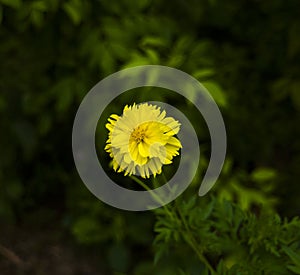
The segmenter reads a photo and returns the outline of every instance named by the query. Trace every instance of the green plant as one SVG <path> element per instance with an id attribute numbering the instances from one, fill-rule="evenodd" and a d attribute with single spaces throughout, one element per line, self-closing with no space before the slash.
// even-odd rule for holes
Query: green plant
<path id="1" fill-rule="evenodd" d="M 178 200 L 173 204 L 168 206 L 171 216 L 162 209 L 156 211 L 157 220 L 155 226 L 155 231 L 157 235 L 155 239 L 156 257 L 156 263 L 168 256 L 176 258 L 176 255 L 184 255 L 183 252 L 188 253 L 190 257 L 185 257 L 178 267 L 187 272 L 181 274 L 192 274 L 193 267 L 190 258 L 197 256 L 202 265 L 198 270 L 202 270 L 202 274 L 299 274 L 300 238 L 300 221 L 297 217 L 289 221 L 281 218 L 276 214 L 265 213 L 263 207 L 259 213 L 242 210 L 238 205 L 212 197 L 208 199 L 192 197 L 188 200 Z"/>

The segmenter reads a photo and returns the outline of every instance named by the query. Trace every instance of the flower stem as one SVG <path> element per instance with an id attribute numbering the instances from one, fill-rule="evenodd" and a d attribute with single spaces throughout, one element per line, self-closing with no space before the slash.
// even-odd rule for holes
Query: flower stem
<path id="1" fill-rule="evenodd" d="M 200 260 L 208 269 L 211 273 L 212 274 L 217 274 L 216 272 L 209 262 L 206 258 L 202 251 L 199 250 L 197 246 L 197 242 L 194 237 L 192 232 L 191 231 L 183 213 L 182 213 L 177 201 L 175 201 L 176 205 L 176 208 L 179 215 L 180 221 L 181 219 L 185 228 L 186 232 L 182 232 L 182 233 L 185 237 L 186 240 L 191 247 L 195 252 Z"/>
<path id="2" fill-rule="evenodd" d="M 172 213 L 161 199 L 157 194 L 142 181 L 136 177 L 134 176 L 130 176 L 132 179 L 147 191 L 149 191 L 153 198 L 155 200 L 160 204 L 161 204 L 166 212 L 170 217 L 172 219 L 174 219 L 174 217 Z"/>

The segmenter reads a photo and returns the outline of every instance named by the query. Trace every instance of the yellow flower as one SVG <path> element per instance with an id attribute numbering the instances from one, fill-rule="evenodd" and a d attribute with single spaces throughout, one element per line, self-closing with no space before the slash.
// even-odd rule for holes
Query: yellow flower
<path id="1" fill-rule="evenodd" d="M 113 169 L 118 172 L 124 171 L 125 175 L 139 175 L 144 178 L 149 178 L 151 174 L 155 175 L 161 173 L 162 165 L 171 164 L 174 156 L 179 155 L 179 149 L 182 147 L 180 141 L 174 137 L 179 131 L 180 127 L 180 123 L 171 117 L 166 117 L 166 112 L 162 110 L 157 106 L 146 103 L 135 105 L 130 106 L 126 105 L 121 116 L 114 114 L 111 115 L 106 126 L 109 131 L 107 143 L 105 150 L 111 155 Z"/>

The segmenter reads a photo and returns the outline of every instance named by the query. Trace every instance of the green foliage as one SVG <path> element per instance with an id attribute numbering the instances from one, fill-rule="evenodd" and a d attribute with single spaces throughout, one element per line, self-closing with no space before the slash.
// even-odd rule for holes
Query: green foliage
<path id="1" fill-rule="evenodd" d="M 283 251 L 288 255 L 293 264 L 294 265 L 288 265 L 288 268 L 296 274 L 300 274 L 300 254 L 298 253 L 297 253 L 290 248 L 285 246 L 284 248 L 283 246 Z"/>
<path id="2" fill-rule="evenodd" d="M 95 0 L 0 0 L 0 145 L 0 226 L 9 224 L 22 229 L 30 224 L 40 230 L 52 224 L 54 231 L 66 233 L 70 242 L 93 253 L 108 274 L 207 274 L 215 272 L 219 274 L 299 274 L 299 220 L 295 217 L 288 220 L 280 217 L 299 215 L 300 111 L 299 82 L 300 71 L 299 0 L 238 1 L 196 0 L 167 2 L 143 0 L 139 1 L 120 0 L 107 2 Z M 155 99 L 169 102 L 185 113 L 195 127 L 201 147 L 201 158 L 197 174 L 191 186 L 176 203 L 168 205 L 168 213 L 161 209 L 148 213 L 129 213 L 106 206 L 91 195 L 82 183 L 75 170 L 71 149 L 72 124 L 78 107 L 85 94 L 101 79 L 123 68 L 146 64 L 158 64 L 175 67 L 190 74 L 203 83 L 219 105 L 225 121 L 228 137 L 228 153 L 223 171 L 212 192 L 213 198 L 195 198 L 210 157 L 209 132 L 201 116 L 190 102 L 158 89 L 138 90 L 123 95 L 108 106 L 107 115 L 131 102 Z M 195 91 L 187 87 L 190 99 L 196 98 Z M 100 161 L 106 164 L 109 160 L 105 154 L 100 154 Z M 174 172 L 171 166 L 165 169 L 167 178 Z M 107 133 L 100 129 L 99 139 L 105 140 Z M 125 179 L 127 185 L 134 185 L 132 181 Z"/>
<path id="3" fill-rule="evenodd" d="M 298 274 L 299 270 L 300 234 L 300 221 L 297 217 L 289 221 L 286 219 L 282 220 L 277 214 L 270 215 L 263 212 L 258 214 L 254 214 L 248 211 L 244 211 L 236 205 L 226 201 L 221 201 L 214 198 L 209 200 L 205 200 L 194 197 L 187 201 L 177 201 L 176 206 L 172 205 L 168 207 L 172 214 L 171 216 L 161 209 L 157 211 L 157 221 L 155 225 L 155 231 L 158 233 L 155 239 L 156 251 L 156 262 L 162 261 L 166 254 L 175 255 L 188 247 L 190 250 L 189 254 L 195 253 L 204 266 L 205 274 Z M 189 258 L 187 258 L 185 264 L 188 265 Z M 179 265 L 178 268 L 184 268 Z"/>
<path id="4" fill-rule="evenodd" d="M 20 8 L 20 7 L 22 3 L 22 1 L 20 0 L 1 0 L 1 2 L 0 0 L 1 4 L 14 8 Z"/>

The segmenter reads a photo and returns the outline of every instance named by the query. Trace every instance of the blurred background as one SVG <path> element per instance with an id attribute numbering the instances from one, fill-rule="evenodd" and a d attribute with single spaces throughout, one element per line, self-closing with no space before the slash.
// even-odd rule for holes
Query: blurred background
<path id="1" fill-rule="evenodd" d="M 135 1 L 123 0 L 113 1 L 91 0 L 0 0 L 0 253 L 0 274 L 207 274 L 203 264 L 180 238 L 175 236 L 171 243 L 165 242 L 165 247 L 174 251 L 164 258 L 157 245 L 159 232 L 155 229 L 163 214 L 159 211 L 138 213 L 119 210 L 104 204 L 91 194 L 82 182 L 74 166 L 71 145 L 71 138 L 73 121 L 81 100 L 98 81 L 121 69 L 138 65 L 157 64 L 174 67 L 194 76 L 209 90 L 221 109 L 228 134 L 228 151 L 223 173 L 208 197 L 197 199 L 197 204 L 188 204 L 201 212 L 203 205 L 213 200 L 229 202 L 247 215 L 259 216 L 262 210 L 289 220 L 300 214 L 300 168 L 300 2 L 296 0 L 234 1 L 207 0 L 171 1 L 145 0 Z M 191 104 L 171 94 L 156 90 L 155 99 L 171 103 L 186 113 L 197 130 L 202 153 L 199 171 L 192 184 L 177 205 L 184 205 L 199 187 L 210 156 L 209 134 L 204 123 L 199 125 L 199 115 Z M 225 273 L 219 263 L 223 259 L 228 270 L 240 261 L 231 253 L 230 259 L 222 252 L 225 245 L 215 252 L 208 243 L 203 250 L 219 274 L 276 274 L 272 273 L 236 273 Z M 127 93 L 108 107 L 107 114 L 120 113 L 124 105 L 151 99 L 153 94 L 146 90 Z M 266 248 L 266 252 L 276 250 L 277 255 L 274 259 L 263 255 L 263 262 L 284 260 L 287 266 L 295 265 L 299 258 L 281 246 L 281 238 L 274 240 L 275 249 Z M 202 224 L 214 222 L 214 231 L 227 215 L 212 217 L 205 215 Z M 252 239 L 229 230 L 226 234 L 242 239 L 240 244 L 247 246 Z M 98 137 L 105 141 L 108 132 L 100 126 Z M 200 225 L 190 224 L 196 236 L 201 236 Z M 289 245 L 298 240 L 296 236 L 292 241 L 284 236 L 284 244 Z M 277 274 L 290 274 L 292 267 Z M 294 268 L 294 274 L 300 274 L 300 266 Z M 102 161 L 108 163 L 108 156 L 102 155 Z M 277 232 L 291 232 L 285 227 Z M 292 249 L 300 251 L 298 242 Z M 164 259 L 154 263 L 154 257 Z M 257 266 L 252 258 L 250 262 Z"/>

